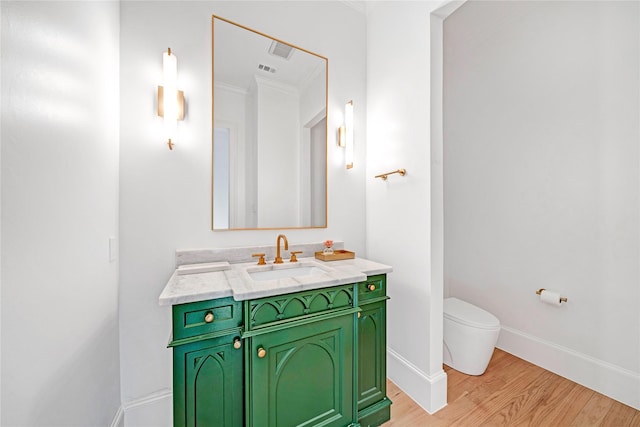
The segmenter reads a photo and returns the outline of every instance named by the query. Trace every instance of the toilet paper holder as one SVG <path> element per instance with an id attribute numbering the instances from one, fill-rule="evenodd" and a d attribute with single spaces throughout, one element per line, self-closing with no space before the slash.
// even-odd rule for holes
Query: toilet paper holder
<path id="1" fill-rule="evenodd" d="M 560 297 L 560 301 L 561 303 L 563 302 L 565 303 L 569 300 L 565 297 Z M 536 291 L 537 296 L 538 295 L 541 295 L 542 291 L 546 290 L 544 289 L 546 288 L 542 288 Z"/>

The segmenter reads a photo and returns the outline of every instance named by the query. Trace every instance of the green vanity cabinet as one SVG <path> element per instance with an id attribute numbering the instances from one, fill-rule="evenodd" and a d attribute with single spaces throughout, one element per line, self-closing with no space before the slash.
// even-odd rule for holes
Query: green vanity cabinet
<path id="1" fill-rule="evenodd" d="M 238 302 L 230 297 L 173 306 L 173 338 L 169 345 L 173 350 L 174 402 L 174 426 L 229 427 L 290 427 L 297 426 L 356 427 L 378 426 L 389 420 L 391 403 L 386 396 L 386 275 L 368 276 L 367 281 Z"/>
<path id="2" fill-rule="evenodd" d="M 358 316 L 357 326 L 358 344 L 357 348 L 358 370 L 357 400 L 358 420 L 362 427 L 377 426 L 389 420 L 391 402 L 386 396 L 386 299 L 386 275 L 369 276 L 367 281 L 358 284 L 359 307 L 362 309 Z"/>
<path id="3" fill-rule="evenodd" d="M 245 302 L 245 323 L 249 340 L 246 351 L 247 369 L 246 393 L 247 409 L 246 416 L 248 427 L 284 427 L 320 425 L 330 427 L 343 427 L 353 424 L 355 417 L 354 406 L 353 379 L 355 318 L 357 311 L 355 306 L 356 285 L 350 284 L 265 298 Z"/>
<path id="4" fill-rule="evenodd" d="M 210 426 L 243 427 L 243 350 L 234 347 L 234 336 L 225 337 L 199 341 L 174 347 L 174 407 L 174 426 Z"/>
<path id="5" fill-rule="evenodd" d="M 243 371 L 244 363 L 241 336 L 242 304 L 230 297 L 173 306 L 173 336 L 169 346 L 173 348 L 173 384 L 174 406 L 174 426 L 179 427 L 211 426 L 244 427 L 244 414 Z"/>
<path id="6" fill-rule="evenodd" d="M 246 425 L 256 427 L 312 426 L 343 427 L 353 423 L 352 365 L 353 361 L 353 313 L 251 337 L 250 353 L 249 406 L 250 422 Z"/>

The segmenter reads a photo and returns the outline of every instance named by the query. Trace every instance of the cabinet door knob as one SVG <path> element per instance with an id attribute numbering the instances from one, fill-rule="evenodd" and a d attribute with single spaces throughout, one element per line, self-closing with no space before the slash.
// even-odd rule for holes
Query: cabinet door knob
<path id="1" fill-rule="evenodd" d="M 258 358 L 263 358 L 265 357 L 267 352 L 266 351 L 263 347 L 259 347 L 257 353 Z"/>
<path id="2" fill-rule="evenodd" d="M 233 343 L 233 347 L 236 349 L 240 349 L 242 346 L 242 342 L 240 338 L 235 338 Z"/>
<path id="3" fill-rule="evenodd" d="M 370 291 L 374 291 L 376 288 L 374 284 L 373 283 L 369 283 L 367 286 L 368 290 Z"/>
<path id="4" fill-rule="evenodd" d="M 358 318 L 361 318 L 361 312 L 358 312 L 357 315 Z"/>
<path id="5" fill-rule="evenodd" d="M 214 321 L 214 314 L 212 312 L 208 312 L 205 316 L 206 317 L 204 319 L 206 323 L 210 323 Z"/>

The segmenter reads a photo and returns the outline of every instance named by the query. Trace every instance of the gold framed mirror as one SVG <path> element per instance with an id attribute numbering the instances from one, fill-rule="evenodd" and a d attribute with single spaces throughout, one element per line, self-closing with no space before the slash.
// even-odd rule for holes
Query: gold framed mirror
<path id="1" fill-rule="evenodd" d="M 309 51 L 214 15 L 212 19 L 212 72 L 213 104 L 212 179 L 212 230 L 311 228 L 327 228 L 327 101 L 328 59 Z"/>

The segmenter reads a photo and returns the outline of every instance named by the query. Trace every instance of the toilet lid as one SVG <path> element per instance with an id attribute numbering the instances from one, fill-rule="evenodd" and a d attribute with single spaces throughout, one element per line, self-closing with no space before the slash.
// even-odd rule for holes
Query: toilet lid
<path id="1" fill-rule="evenodd" d="M 444 308 L 443 306 L 444 317 L 456 322 L 477 328 L 492 329 L 499 327 L 501 322 L 492 314 L 478 307 L 464 301 L 452 297 L 444 299 Z"/>

